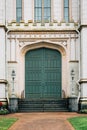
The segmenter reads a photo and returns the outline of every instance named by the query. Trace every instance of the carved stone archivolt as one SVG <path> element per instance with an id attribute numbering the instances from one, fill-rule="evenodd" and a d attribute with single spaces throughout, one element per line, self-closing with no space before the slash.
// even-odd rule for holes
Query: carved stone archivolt
<path id="1" fill-rule="evenodd" d="M 48 42 L 44 41 L 46 42 L 41 41 L 43 42 L 31 43 L 33 44 L 28 44 L 22 47 L 21 50 L 21 51 L 24 56 L 27 51 L 39 48 L 45 47 L 50 49 L 54 49 L 60 51 L 61 54 L 64 55 L 66 54 L 66 49 L 63 45 L 62 47 L 61 44 L 58 44 L 50 42 Z"/>

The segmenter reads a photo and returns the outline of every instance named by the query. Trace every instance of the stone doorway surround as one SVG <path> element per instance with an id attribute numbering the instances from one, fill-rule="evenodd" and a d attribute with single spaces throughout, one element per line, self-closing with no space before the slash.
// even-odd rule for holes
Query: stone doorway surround
<path id="1" fill-rule="evenodd" d="M 62 57 L 62 96 L 63 98 L 66 97 L 70 96 L 70 85 L 68 79 L 70 78 L 69 75 L 69 64 L 70 44 L 72 40 L 73 39 L 77 39 L 78 36 L 77 35 L 76 31 L 44 31 L 38 30 L 40 31 L 23 31 L 21 30 L 19 31 L 14 30 L 9 32 L 8 39 L 11 46 L 10 47 L 14 46 L 10 43 L 14 43 L 13 42 L 16 44 L 14 52 L 16 57 L 15 60 L 16 60 L 15 64 L 13 63 L 14 68 L 17 67 L 17 74 L 19 78 L 20 76 L 20 81 L 15 82 L 16 86 L 19 86 L 18 93 L 17 92 L 18 97 L 20 97 L 24 98 L 25 96 L 25 78 L 25 55 L 27 51 L 37 49 L 44 47 L 50 49 L 57 50 L 61 53 Z M 9 60 L 10 65 L 12 64 L 11 60 Z M 11 54 L 12 53 L 8 54 L 11 55 Z M 66 65 L 66 69 L 65 67 Z"/>

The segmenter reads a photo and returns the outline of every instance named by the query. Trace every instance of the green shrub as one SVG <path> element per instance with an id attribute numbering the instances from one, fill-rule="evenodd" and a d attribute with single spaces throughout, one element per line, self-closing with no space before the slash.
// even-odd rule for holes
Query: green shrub
<path id="1" fill-rule="evenodd" d="M 84 113 L 87 114 L 87 109 L 84 109 L 80 110 L 80 113 Z"/>
<path id="2" fill-rule="evenodd" d="M 10 112 L 6 109 L 0 109 L 0 115 L 10 114 L 8 113 Z"/>

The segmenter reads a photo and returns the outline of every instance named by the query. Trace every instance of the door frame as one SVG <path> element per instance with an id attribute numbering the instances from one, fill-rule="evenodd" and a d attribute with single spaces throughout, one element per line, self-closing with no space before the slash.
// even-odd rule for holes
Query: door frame
<path id="1" fill-rule="evenodd" d="M 61 54 L 61 60 L 62 64 L 61 71 L 61 77 L 62 75 L 61 79 L 62 83 L 61 88 L 64 92 L 65 90 L 65 92 L 67 96 L 69 92 L 69 88 L 67 87 L 66 89 L 67 84 L 67 80 L 68 78 L 67 76 L 65 80 L 65 76 L 67 73 L 67 69 L 65 69 L 65 64 L 67 67 L 67 62 L 66 57 L 67 59 L 67 53 L 66 49 L 63 44 L 60 45 L 56 43 L 50 42 L 41 41 L 39 42 L 31 43 L 30 45 L 26 45 L 22 47 L 24 48 L 21 48 L 20 55 L 20 66 L 22 63 L 22 66 L 18 68 L 20 68 L 20 73 L 21 71 L 20 76 L 20 82 L 19 80 L 20 88 L 19 86 L 20 92 L 20 98 L 21 96 L 22 91 L 23 93 L 23 98 L 25 98 L 25 55 L 27 51 L 37 49 L 44 47 L 49 49 L 58 50 Z"/>
<path id="2" fill-rule="evenodd" d="M 42 98 L 43 101 L 43 99 L 48 97 L 48 99 L 52 99 L 53 98 L 54 99 L 59 98 L 63 98 L 61 97 L 62 95 L 62 79 L 61 81 L 62 77 L 62 70 L 61 72 L 62 68 L 61 70 L 62 64 L 62 60 L 61 60 L 62 58 L 61 53 L 59 51 L 47 48 L 42 48 L 44 47 L 37 49 L 29 51 L 27 51 L 27 53 L 25 55 L 25 65 L 27 65 L 27 64 L 30 58 L 30 61 L 32 61 L 31 56 L 33 56 L 34 51 L 36 55 L 37 54 L 39 53 L 38 52 L 42 54 L 40 55 L 39 56 L 38 54 L 39 58 L 41 58 L 41 60 L 38 59 L 40 63 L 44 63 L 43 65 L 45 65 L 46 60 L 48 56 L 47 57 L 46 54 L 47 53 L 48 53 L 52 55 L 53 53 L 53 56 L 54 57 L 50 57 L 50 61 L 49 68 L 47 69 L 48 68 L 43 68 L 41 65 L 40 67 L 47 70 L 51 69 L 50 70 L 50 72 L 54 72 L 52 74 L 53 76 L 55 71 L 55 73 L 58 77 L 57 76 L 55 81 L 57 83 L 54 87 L 54 89 L 52 93 L 50 92 L 52 88 L 53 89 L 52 85 L 50 82 L 50 91 L 49 89 L 49 93 L 46 89 L 47 93 L 44 93 L 44 90 L 43 93 L 41 87 L 42 89 L 42 85 L 41 86 L 39 89 L 40 90 L 41 88 L 41 92 L 40 94 L 39 92 L 39 96 L 41 95 L 41 93 L 45 94 L 48 96 L 44 97 L 41 97 Z M 29 87 L 32 89 L 30 85 L 29 86 L 29 83 L 27 87 L 26 83 L 30 82 L 26 80 L 27 76 L 29 76 L 30 76 L 29 72 L 28 75 L 27 74 L 29 66 L 26 66 L 25 67 L 25 97 L 29 96 L 30 99 L 31 97 L 31 96 L 28 95 L 31 94 L 29 91 L 28 93 L 26 89 L 29 89 Z M 57 65 L 56 63 L 56 67 L 55 68 L 54 65 L 51 64 L 53 63 L 55 62 L 52 62 L 52 58 L 54 59 L 55 58 Z M 32 91 L 32 95 L 33 96 L 33 94 L 36 94 L 36 92 Z M 36 58 L 34 62 L 34 58 L 33 61 L 34 63 L 36 61 L 38 57 L 37 57 Z M 48 88 L 49 86 L 47 85 L 43 87 Z M 59 73 L 54 70 L 57 69 L 58 69 Z M 53 69 L 52 69 L 50 65 L 51 65 L 53 66 Z M 43 72 L 41 69 L 40 74 Z M 36 97 L 37 99 L 41 98 L 39 97 Z M 54 55 L 56 55 L 56 59 L 54 56 Z M 43 57 L 45 61 L 45 62 L 43 61 Z M 54 95 L 56 95 L 52 97 L 52 94 Z M 47 74 L 49 73 L 45 73 L 43 74 Z M 41 81 L 40 84 L 43 84 L 42 83 Z M 51 82 L 53 83 L 54 83 L 54 81 Z M 30 69 L 29 69 L 30 71 L 32 70 Z M 42 78 L 41 78 L 42 80 L 44 79 Z M 47 79 L 46 82 L 48 82 Z M 46 57 L 45 59 L 45 55 Z M 59 57 L 59 61 L 58 59 Z M 40 69 L 39 67 L 38 69 Z M 56 92 L 55 90 L 56 88 Z M 58 90 L 58 94 L 57 92 Z M 34 97 L 32 97 L 33 99 Z M 44 82 L 45 84 L 45 81 Z M 34 88 L 35 90 L 35 87 Z"/>

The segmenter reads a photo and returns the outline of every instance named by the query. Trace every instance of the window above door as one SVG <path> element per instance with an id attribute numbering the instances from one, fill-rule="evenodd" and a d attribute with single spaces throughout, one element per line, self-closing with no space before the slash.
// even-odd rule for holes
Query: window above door
<path id="1" fill-rule="evenodd" d="M 16 0 L 16 21 L 19 22 L 22 20 L 22 0 Z"/>
<path id="2" fill-rule="evenodd" d="M 37 22 L 50 22 L 51 20 L 51 0 L 34 0 L 34 21 Z"/>

